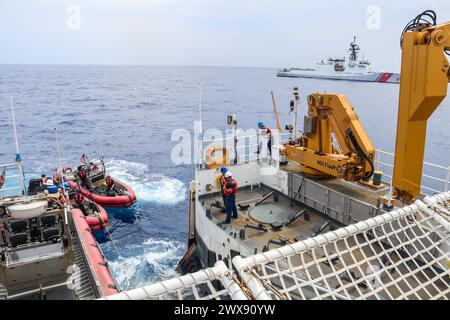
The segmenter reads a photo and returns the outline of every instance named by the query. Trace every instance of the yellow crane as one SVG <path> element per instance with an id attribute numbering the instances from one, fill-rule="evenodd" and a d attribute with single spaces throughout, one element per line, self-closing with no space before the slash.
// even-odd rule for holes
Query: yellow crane
<path id="1" fill-rule="evenodd" d="M 401 37 L 402 57 L 399 104 L 393 180 L 393 184 L 397 197 L 406 202 L 411 202 L 420 192 L 427 120 L 447 95 L 448 84 L 450 77 L 449 64 L 445 55 L 450 53 L 450 23 L 436 24 L 436 15 L 433 11 L 427 10 L 420 14 L 405 27 Z M 373 162 L 375 150 L 358 117 L 346 96 L 338 94 L 325 94 L 317 93 L 308 96 L 308 113 L 304 121 L 304 133 L 300 138 L 285 145 L 285 152 L 289 160 L 299 163 L 305 173 L 315 176 L 329 176 L 340 177 L 348 181 L 357 181 L 370 178 L 374 171 Z M 336 138 L 338 145 L 333 144 L 333 134 Z"/>
<path id="2" fill-rule="evenodd" d="M 411 202 L 420 192 L 426 134 L 427 121 L 446 96 L 450 77 L 449 68 L 449 63 L 446 57 L 450 51 L 450 22 L 442 24 L 436 24 L 436 14 L 432 11 L 428 10 L 419 15 L 406 26 L 401 38 L 402 57 L 399 104 L 393 180 L 393 185 L 399 198 Z"/>
<path id="3" fill-rule="evenodd" d="M 340 177 L 348 181 L 357 181 L 371 177 L 374 171 L 373 162 L 375 150 L 372 144 L 352 106 L 345 95 L 316 93 L 308 96 L 308 114 L 305 118 L 303 134 L 298 140 L 285 145 L 285 151 L 289 160 L 299 163 L 305 173 L 318 177 L 331 176 Z M 333 133 L 340 147 L 333 145 Z"/>

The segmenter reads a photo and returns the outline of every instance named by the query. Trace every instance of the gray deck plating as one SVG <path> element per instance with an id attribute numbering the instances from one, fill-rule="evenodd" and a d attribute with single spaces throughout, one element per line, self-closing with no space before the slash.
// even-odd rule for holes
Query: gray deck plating
<path id="1" fill-rule="evenodd" d="M 387 188 L 375 190 L 353 183 L 349 183 L 339 179 L 314 179 L 303 174 L 296 165 L 289 164 L 281 167 L 283 171 L 288 172 L 288 194 L 283 194 L 263 185 L 251 188 L 247 187 L 239 190 L 236 203 L 250 205 L 247 210 L 238 209 L 239 219 L 233 219 L 230 225 L 221 225 L 226 216 L 220 209 L 211 205 L 217 202 L 223 203 L 219 194 L 203 196 L 199 199 L 205 210 L 209 209 L 214 222 L 224 231 L 240 241 L 242 245 L 248 248 L 250 252 L 261 252 L 266 245 L 272 240 L 278 241 L 282 239 L 288 243 L 295 242 L 313 236 L 319 227 L 323 226 L 325 222 L 330 221 L 330 224 L 322 231 L 328 231 L 330 227 L 340 227 L 376 216 L 384 212 L 380 207 L 379 198 L 387 192 Z M 270 218 L 271 214 L 280 216 L 279 222 L 285 223 L 289 215 L 305 210 L 310 219 L 306 221 L 304 215 L 289 226 L 284 226 L 280 229 L 274 230 L 267 222 L 265 225 L 267 232 L 260 231 L 248 228 L 245 233 L 245 239 L 240 239 L 240 230 L 244 229 L 247 224 L 258 225 L 258 219 L 254 219 L 256 215 L 252 215 L 252 210 L 259 210 L 258 216 Z M 278 197 L 278 202 L 274 202 L 274 196 L 270 197 L 260 206 L 255 209 L 255 204 L 265 195 L 273 191 Z M 276 247 L 278 244 L 270 244 L 270 248 Z"/>
<path id="2" fill-rule="evenodd" d="M 270 240 L 280 240 L 280 238 L 285 238 L 292 242 L 302 239 L 306 239 L 314 234 L 314 227 L 321 225 L 330 219 L 326 216 L 295 201 L 291 208 L 291 200 L 276 191 L 275 193 L 278 197 L 278 202 L 275 202 L 273 196 L 266 200 L 261 206 L 262 208 L 265 204 L 276 205 L 287 217 L 292 213 L 298 212 L 304 209 L 309 213 L 310 219 L 308 222 L 302 217 L 290 225 L 277 231 L 266 225 L 268 232 L 263 232 L 251 229 L 247 229 L 245 239 L 241 239 L 241 244 L 247 247 L 252 251 L 261 252 Z M 237 202 L 251 206 L 246 210 L 238 209 L 238 219 L 233 219 L 230 225 L 222 225 L 221 222 L 225 220 L 226 214 L 221 212 L 220 208 L 210 206 L 217 201 L 221 201 L 221 196 L 205 196 L 199 199 L 204 202 L 204 206 L 205 210 L 211 208 L 211 215 L 217 224 L 224 232 L 231 233 L 238 238 L 240 229 L 241 231 L 248 224 L 258 225 L 258 222 L 252 219 L 249 214 L 254 207 L 255 203 L 272 190 L 268 187 L 262 186 L 262 187 L 250 189 L 248 188 L 239 190 L 237 197 Z M 276 244 L 271 244 L 270 248 L 276 247 Z M 335 221 L 336 226 L 340 225 Z"/>

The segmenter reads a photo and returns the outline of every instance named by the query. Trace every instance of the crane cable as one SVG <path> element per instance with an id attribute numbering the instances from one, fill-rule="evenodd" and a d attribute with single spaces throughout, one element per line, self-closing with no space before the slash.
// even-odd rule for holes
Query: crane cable
<path id="1" fill-rule="evenodd" d="M 366 172 L 365 173 L 363 177 L 364 179 L 368 179 L 373 175 L 374 171 L 374 166 L 373 159 L 372 159 L 368 156 L 366 154 L 362 149 L 359 144 L 352 130 L 349 128 L 346 133 L 346 137 L 350 140 L 354 147 L 354 152 L 358 155 L 361 160 L 362 169 L 364 172 L 365 165 L 365 161 L 367 161 L 368 162 L 370 167 L 370 171 Z"/>
<path id="2" fill-rule="evenodd" d="M 437 24 L 437 14 L 432 10 L 425 10 L 425 11 L 419 14 L 406 25 L 402 32 L 400 40 L 400 46 L 402 49 L 403 37 L 405 32 L 416 31 L 421 31 L 424 25 L 427 25 L 427 27 L 432 26 L 436 26 Z M 444 48 L 444 53 L 449 56 L 450 56 L 450 48 Z"/>
<path id="3" fill-rule="evenodd" d="M 400 42 L 400 47 L 402 48 L 403 41 L 403 37 L 404 33 L 412 31 L 420 31 L 424 24 L 430 26 L 435 26 L 437 23 L 437 17 L 436 13 L 432 10 L 425 10 L 409 22 L 408 23 L 403 30 L 401 35 Z"/>

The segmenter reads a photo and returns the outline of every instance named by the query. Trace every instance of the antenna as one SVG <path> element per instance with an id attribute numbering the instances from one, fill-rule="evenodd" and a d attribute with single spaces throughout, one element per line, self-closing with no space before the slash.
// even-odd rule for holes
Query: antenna
<path id="1" fill-rule="evenodd" d="M 60 155 L 60 149 L 58 136 L 56 127 L 54 130 L 55 138 L 56 147 L 57 155 L 57 169 L 60 170 L 61 175 L 63 171 L 61 158 Z"/>
<path id="2" fill-rule="evenodd" d="M 350 61 L 357 61 L 358 57 L 358 51 L 360 51 L 360 48 L 358 44 L 357 46 L 356 40 L 356 36 L 354 36 L 354 38 L 353 42 L 350 43 L 350 50 L 349 48 L 350 56 Z"/>
<path id="3" fill-rule="evenodd" d="M 57 129 L 55 128 L 54 130 L 56 147 L 57 155 L 57 171 L 60 175 L 61 177 L 62 187 L 64 195 L 65 196 L 66 196 L 65 183 L 61 158 L 60 153 L 59 139 L 58 138 Z M 67 203 L 65 203 L 64 206 L 64 213 L 65 223 L 68 224 L 67 207 Z"/>
<path id="4" fill-rule="evenodd" d="M 293 97 L 290 103 L 290 111 L 292 118 L 292 122 L 291 126 L 289 126 L 291 133 L 290 137 L 291 141 L 296 141 L 297 137 L 297 118 L 298 104 L 300 101 L 300 97 L 298 87 L 294 87 L 293 92 Z"/>
<path id="5" fill-rule="evenodd" d="M 199 86 L 199 107 L 198 105 L 199 111 L 199 126 L 198 143 L 198 147 L 199 155 L 198 153 L 199 158 L 197 162 L 198 165 L 202 166 L 203 164 L 203 145 L 202 147 L 203 141 L 203 132 L 202 113 L 202 86 Z"/>
<path id="6" fill-rule="evenodd" d="M 19 172 L 19 176 L 21 181 L 22 195 L 24 195 L 26 191 L 24 173 L 22 165 L 22 160 L 19 147 L 17 131 L 16 126 L 15 113 L 13 99 L 11 95 L 10 100 L 10 104 L 12 116 L 13 129 L 15 141 L 16 151 L 16 158 L 15 160 L 18 164 Z"/>

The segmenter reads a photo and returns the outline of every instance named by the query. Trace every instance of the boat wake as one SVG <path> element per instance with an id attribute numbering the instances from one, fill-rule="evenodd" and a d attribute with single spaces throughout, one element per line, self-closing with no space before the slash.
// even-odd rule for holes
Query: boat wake
<path id="1" fill-rule="evenodd" d="M 138 199 L 138 203 L 142 201 L 165 205 L 173 205 L 185 200 L 187 190 L 182 181 L 159 174 L 151 174 L 147 165 L 141 163 L 131 162 L 123 160 L 111 160 L 105 163 L 107 171 L 112 176 L 122 181 L 130 186 L 135 192 Z"/>
<path id="2" fill-rule="evenodd" d="M 153 282 L 164 280 L 177 276 L 175 269 L 177 263 L 186 249 L 184 243 L 167 239 L 164 240 L 151 238 L 138 245 L 134 245 L 127 248 L 127 253 L 125 257 L 120 257 L 113 261 L 109 261 L 109 268 L 117 284 L 122 290 L 140 287 L 148 284 L 149 278 Z"/>

